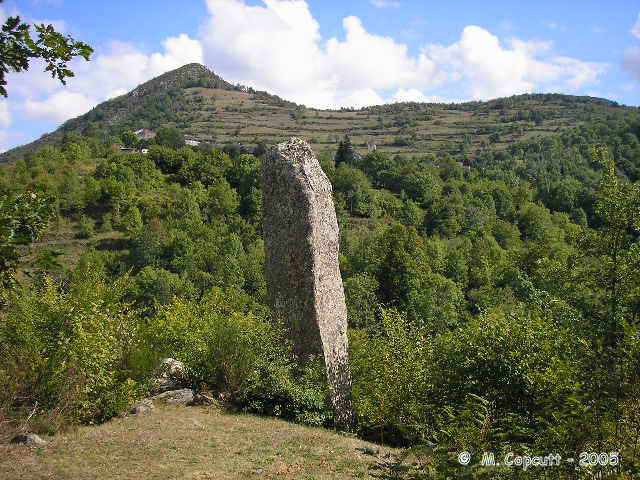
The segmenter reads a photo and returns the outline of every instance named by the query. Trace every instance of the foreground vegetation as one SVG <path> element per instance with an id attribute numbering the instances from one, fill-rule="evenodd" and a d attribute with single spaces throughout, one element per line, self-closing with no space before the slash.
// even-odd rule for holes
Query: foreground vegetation
<path id="1" fill-rule="evenodd" d="M 599 469 L 618 478 L 635 478 L 640 470 L 638 455 L 640 392 L 640 240 L 640 120 L 637 114 L 625 109 L 621 114 L 552 136 L 524 139 L 500 148 L 467 152 L 425 151 L 418 155 L 354 154 L 345 137 L 338 156 L 322 155 L 322 165 L 331 180 L 341 229 L 341 266 L 348 302 L 354 393 L 360 437 L 409 448 L 424 460 L 424 478 L 548 478 L 550 471 L 482 468 L 477 463 L 483 452 L 575 456 L 583 452 L 619 452 L 619 466 L 579 468 L 565 464 L 553 471 L 562 478 L 592 478 Z M 231 146 L 224 150 L 174 146 L 170 129 L 145 154 L 121 154 L 113 137 L 67 135 L 59 148 L 48 146 L 1 170 L 0 193 L 5 196 L 0 222 L 3 300 L 0 318 L 0 429 L 16 428 L 30 415 L 29 428 L 53 434 L 68 425 L 100 423 L 113 417 L 147 392 L 152 371 L 163 356 L 185 361 L 193 388 L 221 392 L 236 409 L 316 426 L 333 426 L 321 362 L 296 365 L 281 327 L 271 319 L 266 300 L 261 229 L 260 156 L 248 155 Z M 456 455 L 465 449 L 477 462 L 465 468 L 458 463 Z M 43 238 L 38 238 L 50 216 L 50 226 Z"/>

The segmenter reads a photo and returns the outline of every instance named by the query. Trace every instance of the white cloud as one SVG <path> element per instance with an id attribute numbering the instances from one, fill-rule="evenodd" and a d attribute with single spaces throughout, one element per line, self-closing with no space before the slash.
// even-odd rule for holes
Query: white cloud
<path id="1" fill-rule="evenodd" d="M 640 47 L 635 46 L 627 49 L 624 54 L 622 61 L 622 66 L 625 71 L 630 74 L 631 77 L 640 82 Z M 630 31 L 634 36 L 640 39 L 640 15 L 639 13 L 636 22 Z"/>
<path id="2" fill-rule="evenodd" d="M 408 49 L 406 45 L 396 43 L 392 38 L 374 35 L 367 32 L 358 18 L 353 16 L 343 19 L 343 25 L 347 33 L 345 41 L 341 42 L 332 37 L 327 43 L 326 52 L 335 74 L 338 78 L 338 88 L 361 88 L 365 86 L 372 88 L 385 88 L 413 86 L 430 87 L 444 79 L 438 73 L 436 65 L 422 53 L 418 58 L 413 58 L 408 55 Z"/>
<path id="3" fill-rule="evenodd" d="M 411 57 L 406 46 L 393 39 L 368 33 L 358 18 L 352 16 L 344 19 L 343 24 L 346 34 L 344 42 L 332 37 L 323 44 L 318 25 L 305 1 L 264 0 L 264 6 L 249 6 L 238 0 L 207 0 L 212 17 L 202 30 L 205 61 L 212 69 L 227 79 L 270 91 L 293 101 L 316 107 L 332 107 L 348 105 L 355 100 L 359 103 L 366 99 L 378 102 L 380 98 L 378 94 L 373 95 L 371 90 L 400 87 L 427 88 L 435 85 L 445 79 L 426 56 Z"/>
<path id="4" fill-rule="evenodd" d="M 424 93 L 419 90 L 414 88 L 408 89 L 400 88 L 392 95 L 392 99 L 396 102 L 430 102 L 435 101 L 431 98 L 427 97 Z"/>
<path id="5" fill-rule="evenodd" d="M 397 8 L 401 6 L 399 1 L 391 0 L 370 0 L 370 3 L 374 6 L 378 8 L 386 8 L 390 7 Z"/>
<path id="6" fill-rule="evenodd" d="M 23 133 L 18 131 L 4 130 L 0 130 L 0 153 L 4 152 L 8 149 L 24 141 L 28 138 Z"/>
<path id="7" fill-rule="evenodd" d="M 589 62 L 567 57 L 557 57 L 553 59 L 553 63 L 559 70 L 559 76 L 566 76 L 565 84 L 569 91 L 575 91 L 586 85 L 598 83 L 598 76 L 606 71 L 608 67 L 604 64 L 595 62 Z"/>
<path id="8" fill-rule="evenodd" d="M 176 37 L 170 37 L 163 42 L 164 52 L 148 55 L 136 49 L 129 44 L 114 42 L 107 53 L 98 53 L 89 63 L 79 58 L 71 62 L 71 69 L 76 73 L 75 77 L 67 79 L 67 86 L 63 87 L 59 82 L 43 72 L 44 64 L 34 61 L 27 72 L 8 74 L 8 88 L 11 96 L 18 94 L 24 97 L 24 112 L 28 118 L 49 120 L 60 122 L 84 113 L 100 102 L 128 92 L 139 84 L 163 73 L 192 62 L 203 63 L 202 47 L 199 42 L 183 34 Z"/>
<path id="9" fill-rule="evenodd" d="M 361 89 L 353 91 L 346 95 L 339 97 L 339 102 L 340 106 L 359 108 L 366 106 L 383 104 L 385 101 L 374 89 L 370 88 L 366 89 Z"/>
<path id="10" fill-rule="evenodd" d="M 7 146 L 8 132 L 0 130 L 0 154 L 6 152 L 8 147 Z"/>
<path id="11" fill-rule="evenodd" d="M 552 42 L 548 41 L 545 42 L 541 41 L 523 41 L 519 39 L 515 38 L 511 38 L 507 41 L 513 50 L 520 51 L 524 53 L 529 56 L 533 56 L 538 55 L 550 50 L 552 46 Z"/>
<path id="12" fill-rule="evenodd" d="M 634 36 L 640 39 L 640 12 L 636 21 L 636 22 L 633 27 L 632 26 L 631 32 Z"/>
<path id="13" fill-rule="evenodd" d="M 469 26 L 464 29 L 460 40 L 451 46 L 431 45 L 426 50 L 430 58 L 440 67 L 446 66 L 462 75 L 474 99 L 486 99 L 530 92 L 541 89 L 551 82 L 559 85 L 563 90 L 574 91 L 590 83 L 596 83 L 598 78 L 608 67 L 604 64 L 584 61 L 566 57 L 558 57 L 548 60 L 538 60 L 536 56 L 550 49 L 552 44 L 545 42 L 524 42 L 515 38 L 509 41 L 511 48 L 504 48 L 496 36 L 478 26 Z"/>
<path id="14" fill-rule="evenodd" d="M 211 18 L 201 31 L 206 62 L 214 71 L 231 80 L 269 91 L 296 102 L 316 107 L 350 106 L 352 101 L 378 100 L 381 89 L 400 89 L 400 95 L 417 91 L 428 97 L 427 92 L 445 84 L 460 82 L 471 98 L 482 99 L 548 89 L 552 86 L 570 93 L 597 82 L 607 65 L 565 57 L 550 58 L 551 42 L 535 42 L 512 38 L 502 45 L 498 37 L 479 27 L 469 26 L 463 30 L 460 40 L 449 46 L 426 45 L 417 56 L 410 55 L 407 46 L 394 39 L 369 33 L 358 17 L 350 16 L 343 19 L 344 39 L 330 38 L 324 43 L 319 32 L 319 27 L 305 0 L 263 0 L 263 5 L 247 5 L 241 0 L 207 0 Z"/>
<path id="15" fill-rule="evenodd" d="M 87 96 L 81 93 L 64 90 L 55 93 L 42 101 L 27 99 L 25 103 L 25 111 L 28 117 L 32 119 L 51 120 L 61 122 L 65 120 L 85 113 L 93 107 L 96 103 L 96 99 Z"/>
<path id="16" fill-rule="evenodd" d="M 0 128 L 8 128 L 11 124 L 11 116 L 8 102 L 5 100 L 0 100 Z"/>
<path id="17" fill-rule="evenodd" d="M 306 3 L 302 1 L 287 2 L 275 0 L 266 0 L 266 6 L 248 6 L 237 0 L 208 0 L 207 4 L 212 17 L 201 31 L 205 60 L 212 69 L 229 80 L 268 90 L 300 103 L 325 106 L 332 103 L 336 80 L 332 75 L 328 62 L 319 45 L 321 38 L 317 21 L 313 18 Z"/>
<path id="18" fill-rule="evenodd" d="M 440 103 L 460 103 L 466 101 L 462 99 L 447 98 L 437 95 L 426 95 L 418 89 L 408 89 L 400 88 L 395 92 L 387 103 L 404 102 Z"/>
<path id="19" fill-rule="evenodd" d="M 111 51 L 106 54 L 99 54 L 90 62 L 76 61 L 76 76 L 68 82 L 70 88 L 101 98 L 110 98 L 123 94 L 139 84 L 161 74 L 192 62 L 203 63 L 202 47 L 198 41 L 190 38 L 186 34 L 182 34 L 177 37 L 170 37 L 163 42 L 164 52 L 147 55 L 128 44 L 115 42 L 111 46 Z"/>
<path id="20" fill-rule="evenodd" d="M 186 34 L 182 34 L 177 37 L 169 37 L 163 43 L 165 53 L 156 53 L 152 54 L 149 60 L 149 73 L 153 76 L 172 70 L 188 63 L 203 63 L 203 51 L 201 43 L 198 40 L 192 39 Z"/>

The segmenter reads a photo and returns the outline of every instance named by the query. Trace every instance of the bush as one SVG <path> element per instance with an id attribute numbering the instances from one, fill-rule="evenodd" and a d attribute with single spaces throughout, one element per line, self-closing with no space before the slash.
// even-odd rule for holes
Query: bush
<path id="1" fill-rule="evenodd" d="M 101 232 L 109 232 L 113 231 L 112 218 L 113 214 L 109 211 L 102 216 L 102 221 L 101 226 L 100 228 Z"/>
<path id="2" fill-rule="evenodd" d="M 434 336 L 428 327 L 409 320 L 406 315 L 390 310 L 384 311 L 382 327 L 376 332 L 351 331 L 351 359 L 354 378 L 354 395 L 360 427 L 365 434 L 383 435 L 389 441 L 415 443 L 430 441 L 449 424 L 446 415 L 439 416 L 448 409 L 460 410 L 473 396 L 485 399 L 493 408 L 495 426 L 510 433 L 502 438 L 502 442 L 516 441 L 534 444 L 545 432 L 548 424 L 575 409 L 575 399 L 581 396 L 581 360 L 587 357 L 587 346 L 570 328 L 553 321 L 553 313 L 532 306 L 528 312 L 518 308 L 508 313 L 498 309 L 482 314 L 456 330 Z"/>
<path id="3" fill-rule="evenodd" d="M 409 321 L 406 315 L 393 310 L 385 310 L 382 316 L 382 324 L 377 331 L 350 330 L 350 360 L 353 377 L 353 394 L 360 432 L 367 437 L 395 443 L 417 442 L 426 439 L 432 421 L 431 417 L 432 407 L 429 403 L 431 345 L 421 328 L 416 327 L 414 323 Z"/>
<path id="4" fill-rule="evenodd" d="M 135 376 L 128 359 L 137 346 L 138 318 L 121 300 L 126 289 L 127 277 L 111 283 L 104 282 L 102 273 L 92 265 L 84 265 L 78 273 L 72 289 L 65 293 L 47 277 L 41 290 L 22 290 L 14 293 L 0 323 L 0 377 L 4 384 L 0 394 L 0 404 L 6 415 L 19 415 L 20 410 L 29 410 L 37 405 L 39 411 L 57 412 L 60 424 L 80 422 L 90 423 L 103 421 L 115 415 L 131 402 L 137 391 L 137 383 L 128 377 Z"/>
<path id="5" fill-rule="evenodd" d="M 80 218 L 79 229 L 77 235 L 76 233 L 77 238 L 85 239 L 89 239 L 95 235 L 95 221 L 90 217 L 84 215 Z"/>
<path id="6" fill-rule="evenodd" d="M 282 330 L 267 319 L 267 311 L 239 289 L 222 290 L 214 287 L 203 300 L 198 303 L 177 299 L 171 304 L 161 308 L 156 316 L 149 320 L 145 332 L 148 349 L 185 362 L 189 370 L 189 379 L 193 385 L 205 385 L 209 388 L 229 394 L 232 402 L 245 411 L 281 417 L 308 424 L 321 425 L 331 420 L 327 406 L 326 387 L 323 374 L 318 374 L 317 362 L 311 362 L 299 372 L 289 342 L 285 340 Z"/>

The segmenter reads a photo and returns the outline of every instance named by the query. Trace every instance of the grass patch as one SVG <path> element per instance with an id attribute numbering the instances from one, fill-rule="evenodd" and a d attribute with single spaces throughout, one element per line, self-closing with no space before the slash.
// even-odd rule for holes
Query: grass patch
<path id="1" fill-rule="evenodd" d="M 0 478 L 5 480 L 32 479 L 156 479 L 189 479 L 193 480 L 261 478 L 318 479 L 351 478 L 381 478 L 381 458 L 387 454 L 394 456 L 400 453 L 396 450 L 373 445 L 358 439 L 317 428 L 304 427 L 279 420 L 248 415 L 230 414 L 206 407 L 180 407 L 166 406 L 137 417 L 118 418 L 99 426 L 80 427 L 74 431 L 47 438 L 48 443 L 45 447 L 35 448 L 19 445 L 0 445 Z M 379 449 L 378 457 L 361 453 L 368 448 Z"/>

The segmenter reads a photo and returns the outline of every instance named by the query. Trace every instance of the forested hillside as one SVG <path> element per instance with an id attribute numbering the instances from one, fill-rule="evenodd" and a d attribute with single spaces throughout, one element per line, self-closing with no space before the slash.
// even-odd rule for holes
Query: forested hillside
<path id="1" fill-rule="evenodd" d="M 148 389 L 148 376 L 160 358 L 173 357 L 188 363 L 193 387 L 225 392 L 238 408 L 313 425 L 333 425 L 321 366 L 316 362 L 297 366 L 278 326 L 270 321 L 266 297 L 261 219 L 260 163 L 264 145 L 294 134 L 310 139 L 331 182 L 341 230 L 341 266 L 349 314 L 351 359 L 359 436 L 402 446 L 420 446 L 426 478 L 458 478 L 457 454 L 464 449 L 479 457 L 483 451 L 573 455 L 583 452 L 619 452 L 620 464 L 603 469 L 629 479 L 640 473 L 636 449 L 640 400 L 640 111 L 601 100 L 557 95 L 530 95 L 458 105 L 400 104 L 337 112 L 311 110 L 219 80 L 213 84 L 169 83 L 166 90 L 149 87 L 162 77 L 69 122 L 49 138 L 56 141 L 19 158 L 28 148 L 7 153 L 12 162 L 0 169 L 1 234 L 17 225 L 33 225 L 28 235 L 4 236 L 0 246 L 22 260 L 14 278 L 14 262 L 3 263 L 4 301 L 0 314 L 0 418 L 18 419 L 38 403 L 41 429 L 54 431 L 65 423 L 105 421 Z M 158 132 L 147 153 L 121 153 L 131 130 L 146 127 Z M 42 201 L 37 217 L 14 219 L 15 204 Z M 510 478 L 514 471 L 478 466 L 473 478 Z M 563 478 L 588 478 L 596 468 L 564 465 Z M 184 147 L 183 132 L 224 145 Z M 235 143 L 261 143 L 254 155 L 245 153 Z M 544 471 L 533 470 L 525 478 L 544 478 Z M 374 141 L 379 149 L 366 154 L 366 143 Z M 51 213 L 47 230 L 38 222 Z"/>
<path id="2" fill-rule="evenodd" d="M 398 103 L 360 109 L 320 110 L 297 105 L 270 94 L 239 85 L 232 85 L 200 64 L 189 64 L 149 81 L 126 94 L 103 103 L 81 116 L 68 121 L 53 133 L 45 135 L 37 141 L 0 155 L 0 162 L 15 160 L 45 145 L 60 145 L 65 136 L 73 134 L 98 138 L 102 141 L 117 141 L 123 131 L 147 128 L 154 131 L 163 126 L 175 126 L 182 133 L 216 145 L 238 144 L 255 146 L 259 142 L 271 144 L 283 141 L 294 135 L 308 140 L 316 152 L 334 152 L 345 134 L 350 135 L 355 149 L 361 153 L 367 153 L 367 146 L 375 144 L 378 150 L 391 154 L 422 155 L 426 153 L 448 153 L 459 157 L 462 162 L 482 151 L 506 148 L 515 142 L 539 136 L 557 135 L 565 129 L 617 119 L 637 119 L 638 108 L 624 107 L 603 99 L 554 94 L 521 95 L 484 102 L 471 102 L 456 104 Z"/>

